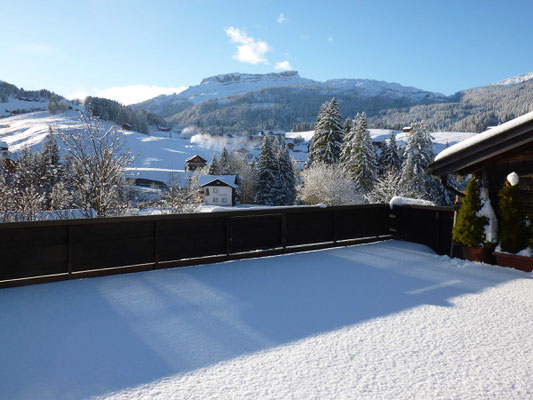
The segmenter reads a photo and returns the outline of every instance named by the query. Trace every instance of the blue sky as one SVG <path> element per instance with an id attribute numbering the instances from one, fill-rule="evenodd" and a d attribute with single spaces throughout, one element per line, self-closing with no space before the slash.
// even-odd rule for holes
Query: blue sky
<path id="1" fill-rule="evenodd" d="M 318 80 L 338 78 L 367 78 L 395 82 L 447 94 L 533 71 L 533 31 L 531 27 L 533 1 L 320 1 L 98 1 L 0 1 L 2 16 L 0 26 L 0 79 L 28 89 L 48 88 L 66 96 L 86 94 L 106 94 L 111 97 L 122 89 L 124 98 L 133 97 L 136 91 L 145 95 L 197 84 L 205 77 L 229 72 L 266 73 L 289 68 L 299 71 L 301 76 Z"/>

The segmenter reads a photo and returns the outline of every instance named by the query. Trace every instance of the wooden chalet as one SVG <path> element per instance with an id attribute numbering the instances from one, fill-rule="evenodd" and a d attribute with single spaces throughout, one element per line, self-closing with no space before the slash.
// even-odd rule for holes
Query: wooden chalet
<path id="1" fill-rule="evenodd" d="M 527 213 L 533 216 L 533 112 L 524 115 L 458 143 L 446 149 L 437 155 L 434 162 L 430 164 L 429 169 L 432 174 L 442 179 L 451 174 L 458 174 L 463 175 L 472 174 L 480 179 L 482 188 L 486 190 L 493 206 L 497 210 L 498 200 L 498 192 L 503 186 L 509 173 L 516 172 L 520 178 L 518 185 L 523 194 L 524 205 Z"/>
<path id="2" fill-rule="evenodd" d="M 122 129 L 127 130 L 133 130 L 133 126 L 131 124 L 127 123 L 124 123 L 121 125 Z"/>
<path id="3" fill-rule="evenodd" d="M 198 155 L 194 155 L 186 160 L 186 164 L 185 167 L 186 171 L 193 171 L 197 169 L 198 168 L 202 168 L 206 166 L 207 160 L 203 159 L 202 157 Z"/>

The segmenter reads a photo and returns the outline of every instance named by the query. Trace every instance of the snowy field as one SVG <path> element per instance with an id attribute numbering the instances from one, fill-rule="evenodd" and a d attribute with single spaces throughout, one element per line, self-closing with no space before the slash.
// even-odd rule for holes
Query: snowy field
<path id="1" fill-rule="evenodd" d="M 252 399 L 287 398 L 364 399 L 481 399 L 525 399 L 533 397 L 533 276 L 522 272 L 437 256 L 422 245 L 390 241 L 379 243 L 259 259 L 242 260 L 199 267 L 164 270 L 0 290 L 0 388 L 4 399 L 76 399 L 94 397 L 125 399 Z"/>

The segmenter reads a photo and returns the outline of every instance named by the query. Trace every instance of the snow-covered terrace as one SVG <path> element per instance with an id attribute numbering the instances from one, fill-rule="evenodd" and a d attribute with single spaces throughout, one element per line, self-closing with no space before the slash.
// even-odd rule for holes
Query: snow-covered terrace
<path id="1" fill-rule="evenodd" d="M 404 399 L 473 398 L 533 398 L 533 318 L 533 282 L 531 274 L 438 256 L 422 245 L 396 241 L 378 243 L 202 266 L 70 281 L 0 290 L 0 386 L 3 399 L 58 399 L 91 397 L 177 399 L 360 398 Z"/>

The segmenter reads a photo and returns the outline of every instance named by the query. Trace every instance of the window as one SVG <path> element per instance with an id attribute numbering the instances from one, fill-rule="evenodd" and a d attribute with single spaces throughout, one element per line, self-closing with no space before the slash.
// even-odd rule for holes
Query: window
<path id="1" fill-rule="evenodd" d="M 213 201 L 214 203 L 218 203 L 218 199 L 219 201 L 218 197 L 213 197 Z"/>
<path id="2" fill-rule="evenodd" d="M 216 193 L 218 193 L 218 188 L 213 188 L 213 192 Z"/>
<path id="3" fill-rule="evenodd" d="M 227 198 L 226 197 L 222 197 L 221 200 L 222 203 L 227 203 Z"/>

